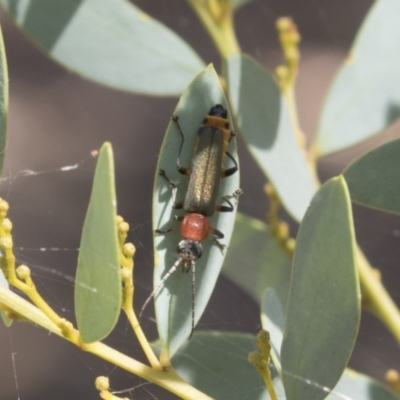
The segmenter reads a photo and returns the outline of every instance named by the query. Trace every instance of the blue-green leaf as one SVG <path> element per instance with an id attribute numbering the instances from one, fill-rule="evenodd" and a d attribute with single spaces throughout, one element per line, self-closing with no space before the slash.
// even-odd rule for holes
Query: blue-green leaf
<path id="1" fill-rule="evenodd" d="M 5 153 L 6 141 L 6 137 L 7 117 L 8 113 L 9 91 L 9 82 L 7 64 L 6 56 L 2 33 L 0 28 L 0 176 L 2 171 L 3 167 Z"/>
<path id="2" fill-rule="evenodd" d="M 252 365 L 247 360 L 249 353 L 257 350 L 255 336 L 250 334 L 222 332 L 209 332 L 196 332 L 193 336 L 176 354 L 173 360 L 173 365 L 182 378 L 216 400 L 242 400 L 246 399 L 257 400 L 270 400 L 261 377 Z M 275 379 L 274 383 L 279 399 L 284 399 L 283 387 Z"/>
<path id="3" fill-rule="evenodd" d="M 346 168 L 343 174 L 347 182 L 352 200 L 366 206 L 394 213 L 400 214 L 400 138 L 391 142 L 385 144 L 367 153 L 359 158 Z"/>
<path id="4" fill-rule="evenodd" d="M 321 399 L 326 398 L 326 393 L 316 386 L 308 384 L 308 380 L 329 388 L 334 387 L 340 378 L 347 364 L 353 349 L 359 326 L 360 310 L 360 296 L 355 257 L 355 242 L 350 199 L 343 176 L 326 182 L 314 197 L 300 227 L 296 243 L 283 344 L 281 350 L 281 360 L 285 390 L 288 400 Z"/>
<path id="5" fill-rule="evenodd" d="M 354 400 L 399 400 L 399 396 L 395 395 L 392 391 L 379 382 L 372 378 L 349 369 L 346 370 L 342 377 L 333 391 L 327 398 L 327 400 L 349 399 Z"/>
<path id="6" fill-rule="evenodd" d="M 179 268 L 168 280 L 164 288 L 156 298 L 156 316 L 159 334 L 162 342 L 162 357 L 169 359 L 189 336 L 191 330 L 192 300 L 192 280 L 191 273 L 183 274 Z M 173 114 L 179 117 L 179 122 L 185 135 L 185 140 L 181 160 L 183 166 L 190 167 L 197 132 L 204 118 L 214 104 L 221 104 L 227 107 L 227 103 L 214 68 L 210 66 L 198 75 L 183 94 Z M 202 314 L 212 293 L 226 253 L 213 243 L 212 234 L 203 243 L 203 255 L 196 264 L 196 292 L 195 305 L 196 323 Z M 163 169 L 171 180 L 178 184 L 177 202 L 183 200 L 187 189 L 188 178 L 178 173 L 176 167 L 176 161 L 181 140 L 175 123 L 171 122 L 168 127 L 158 160 L 157 170 Z M 155 258 L 154 287 L 157 287 L 161 279 L 177 260 L 177 246 L 181 239 L 178 223 L 171 233 L 155 237 Z M 183 213 L 172 209 L 171 189 L 165 180 L 157 174 L 155 182 L 153 201 L 153 229 L 164 229 L 170 226 L 173 215 Z M 220 242 L 229 246 L 235 218 L 235 212 L 216 213 L 211 218 L 211 225 L 221 231 L 226 236 Z M 239 188 L 239 172 L 229 177 L 221 180 L 218 201 L 222 202 L 222 196 L 231 194 Z M 228 150 L 237 161 L 236 145 L 233 139 Z M 227 159 L 226 165 L 233 165 Z"/>
<path id="7" fill-rule="evenodd" d="M 229 96 L 232 107 L 237 123 L 250 152 L 263 172 L 273 184 L 278 192 L 284 206 L 291 216 L 297 221 L 301 220 L 317 188 L 316 180 L 308 166 L 304 151 L 299 146 L 296 139 L 288 107 L 271 75 L 253 59 L 246 55 L 238 54 L 228 58 L 226 65 Z"/>
<path id="8" fill-rule="evenodd" d="M 231 3 L 233 7 L 237 9 L 238 8 L 239 8 L 253 0 L 231 0 Z"/>
<path id="9" fill-rule="evenodd" d="M 379 0 L 374 3 L 362 26 L 351 50 L 331 88 L 323 110 L 315 146 L 316 154 L 325 155 L 351 146 L 379 132 L 399 118 L 400 114 L 400 54 L 397 50 L 400 46 L 400 25 L 397 18 L 400 13 L 400 2 L 396 0 Z"/>
<path id="10" fill-rule="evenodd" d="M 107 336 L 116 324 L 119 314 L 122 300 L 120 271 L 119 250 L 116 221 L 116 203 L 113 156 L 112 149 L 110 143 L 105 143 L 101 148 L 95 174 L 91 197 L 83 228 L 81 240 L 75 284 L 75 305 L 77 322 L 83 342 L 88 343 L 100 340 Z"/>
<path id="11" fill-rule="evenodd" d="M 267 286 L 274 288 L 278 295 L 282 304 L 286 304 L 289 288 L 291 269 L 291 260 L 284 252 L 277 242 L 270 234 L 268 226 L 264 223 L 256 219 L 238 213 L 236 218 L 235 227 L 227 254 L 224 263 L 222 272 L 255 300 L 259 303 L 261 301 L 263 293 Z"/>
<path id="12" fill-rule="evenodd" d="M 6 57 L 5 50 L 2 33 L 0 28 L 0 176 L 2 171 L 4 161 L 6 141 L 6 128 L 7 124 L 8 104 L 8 98 L 9 94 L 8 89 L 8 74 Z M 9 288 L 8 282 L 6 280 L 1 270 L 0 271 L 0 286 L 7 289 Z M 6 326 L 10 326 L 12 322 L 1 310 L 0 312 L 2 319 Z"/>
<path id="13" fill-rule="evenodd" d="M 2 271 L 0 269 L 0 287 L 5 289 L 9 289 L 9 285 Z M 11 326 L 12 322 L 12 320 L 6 316 L 6 314 L 2 311 L 0 311 L 0 314 L 3 322 L 7 327 Z"/>
<path id="14" fill-rule="evenodd" d="M 0 4 L 6 9 L 23 32 L 49 56 L 69 70 L 98 83 L 122 90 L 154 95 L 176 95 L 181 93 L 190 81 L 204 66 L 197 54 L 176 34 L 126 0 L 27 0 L 23 1 L 7 0 L 0 0 Z"/>
<path id="15" fill-rule="evenodd" d="M 367 376 L 347 368 L 338 383 L 333 389 L 327 400 L 336 400 L 340 399 L 357 400 L 399 400 L 399 398 L 386 387 L 379 382 Z M 261 316 L 263 329 L 268 330 L 270 334 L 270 338 L 272 349 L 271 356 L 280 376 L 282 376 L 282 372 L 280 366 L 280 348 L 282 343 L 285 318 L 282 307 L 276 294 L 272 288 L 268 288 L 263 296 L 262 309 L 262 314 Z M 325 387 L 317 382 L 306 382 L 319 389 L 321 393 L 327 393 L 330 388 Z"/>

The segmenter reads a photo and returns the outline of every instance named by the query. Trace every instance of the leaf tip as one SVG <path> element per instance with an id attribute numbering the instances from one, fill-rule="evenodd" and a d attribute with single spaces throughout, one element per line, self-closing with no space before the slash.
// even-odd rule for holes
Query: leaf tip
<path id="1" fill-rule="evenodd" d="M 104 142 L 100 149 L 100 153 L 102 151 L 108 151 L 112 150 L 112 146 L 110 142 Z"/>

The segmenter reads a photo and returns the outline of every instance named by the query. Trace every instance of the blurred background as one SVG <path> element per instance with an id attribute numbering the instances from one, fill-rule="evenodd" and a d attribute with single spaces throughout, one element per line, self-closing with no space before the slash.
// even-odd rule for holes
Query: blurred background
<path id="1" fill-rule="evenodd" d="M 158 154 L 167 125 L 178 98 L 154 98 L 125 93 L 98 86 L 66 71 L 48 59 L 19 32 L 5 13 L 0 9 L 0 17 L 6 46 L 10 78 L 10 103 L 7 150 L 0 195 L 10 203 L 9 215 L 13 223 L 15 250 L 19 262 L 31 267 L 36 285 L 46 300 L 68 319 L 73 320 L 73 285 L 81 230 L 90 194 L 95 163 L 90 153 L 106 141 L 111 141 L 115 154 L 118 211 L 131 226 L 129 239 L 138 248 L 135 259 L 136 307 L 141 306 L 151 290 L 153 260 L 152 247 L 151 208 L 152 188 Z M 323 100 L 332 79 L 350 47 L 355 34 L 373 1 L 369 0 L 285 0 L 254 0 L 239 11 L 236 19 L 238 39 L 243 49 L 272 71 L 282 60 L 275 30 L 275 20 L 282 16 L 292 16 L 302 36 L 300 73 L 297 88 L 297 97 L 301 125 L 310 142 L 316 129 Z M 175 397 L 75 348 L 64 341 L 28 324 L 14 323 L 10 329 L 0 328 L 0 383 L 2 400 L 71 399 L 98 399 L 93 380 L 99 375 L 108 375 L 114 390 L 135 388 L 123 395 L 133 399 L 171 399 Z M 400 304 L 399 280 L 400 218 L 395 216 L 355 206 L 354 211 L 358 241 L 373 265 L 381 270 L 384 283 L 396 302 Z M 197 328 L 257 333 L 260 328 L 258 305 L 221 275 L 211 301 Z M 394 339 L 373 316 L 363 312 L 360 335 L 351 363 L 351 367 L 381 379 L 388 368 L 400 368 L 400 350 Z M 219 68 L 218 56 L 211 42 L 187 4 L 181 0 L 136 0 L 135 4 L 182 36 L 207 63 L 212 62 Z M 264 220 L 268 206 L 263 190 L 265 180 L 239 139 L 241 171 L 241 186 L 245 193 L 240 200 L 239 211 Z M 322 181 L 341 172 L 347 163 L 370 148 L 399 136 L 399 125 L 394 125 L 384 133 L 356 147 L 323 159 L 319 165 L 319 175 Z M 121 318 L 115 332 L 106 342 L 132 356 L 144 361 L 141 351 L 125 320 Z M 156 338 L 155 325 L 150 308 L 142 322 L 151 340 Z M 291 224 L 293 235 L 297 230 L 296 224 Z M 73 167 L 68 171 L 61 171 L 66 166 Z"/>

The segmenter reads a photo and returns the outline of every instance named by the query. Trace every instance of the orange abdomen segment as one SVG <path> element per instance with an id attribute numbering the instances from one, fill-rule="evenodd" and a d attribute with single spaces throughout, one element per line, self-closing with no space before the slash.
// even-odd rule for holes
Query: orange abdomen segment
<path id="1" fill-rule="evenodd" d="M 195 213 L 188 213 L 184 218 L 181 224 L 181 235 L 186 239 L 196 241 L 203 241 L 208 235 L 210 228 L 209 221 L 207 217 L 203 215 Z"/>

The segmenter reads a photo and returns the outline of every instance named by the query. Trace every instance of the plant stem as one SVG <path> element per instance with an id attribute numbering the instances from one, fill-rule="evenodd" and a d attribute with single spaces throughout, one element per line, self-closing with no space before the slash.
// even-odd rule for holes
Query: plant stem
<path id="1" fill-rule="evenodd" d="M 365 256 L 359 248 L 357 254 L 358 268 L 363 295 L 367 302 L 367 308 L 375 314 L 386 326 L 400 344 L 400 312 L 378 277 L 377 277 Z"/>
<path id="2" fill-rule="evenodd" d="M 194 399 L 203 400 L 212 400 L 209 396 L 199 391 L 180 378 L 179 376 L 172 368 L 166 371 L 157 371 L 139 362 L 100 342 L 88 344 L 83 344 L 80 340 L 80 336 L 78 330 L 73 330 L 73 334 L 66 337 L 60 328 L 55 324 L 39 309 L 16 294 L 7 289 L 0 287 L 0 308 L 10 312 L 38 325 L 51 332 L 69 341 L 77 346 L 84 351 L 91 353 L 115 365 L 148 381 L 156 384 L 184 399 L 190 400 Z"/>
<path id="3" fill-rule="evenodd" d="M 251 352 L 248 357 L 248 361 L 256 368 L 257 372 L 261 375 L 263 379 L 269 395 L 272 400 L 278 400 L 272 381 L 270 372 L 269 370 L 268 361 L 262 357 L 262 355 L 256 352 Z"/>
<path id="4" fill-rule="evenodd" d="M 155 355 L 147 339 L 142 330 L 135 313 L 134 312 L 132 307 L 132 303 L 130 303 L 130 307 L 125 305 L 128 303 L 126 301 L 123 308 L 139 342 L 151 365 L 153 369 L 160 371 L 163 369 L 158 359 Z"/>
<path id="5" fill-rule="evenodd" d="M 233 19 L 233 9 L 229 1 L 226 0 L 221 2 L 218 10 L 212 10 L 209 4 L 209 0 L 188 0 L 189 4 L 194 10 L 207 31 L 211 37 L 221 57 L 224 59 L 228 58 L 231 54 L 236 54 L 240 52 L 240 48 L 235 35 Z M 214 2 L 214 7 L 218 7 L 218 3 Z"/>
<path id="6" fill-rule="evenodd" d="M 50 307 L 37 291 L 33 281 L 30 276 L 30 269 L 23 265 L 18 268 L 20 272 L 23 276 L 23 280 L 19 279 L 16 272 L 15 263 L 15 257 L 12 248 L 13 245 L 11 236 L 6 237 L 1 237 L 0 242 L 5 254 L 5 261 L 8 283 L 26 294 L 31 300 L 52 322 L 58 326 L 61 320 L 60 316 Z"/>
<path id="7" fill-rule="evenodd" d="M 278 400 L 278 398 L 276 394 L 275 389 L 272 382 L 270 374 L 268 375 L 270 376 L 263 376 L 266 387 L 269 395 L 270 395 L 271 399 L 272 400 Z"/>
<path id="8" fill-rule="evenodd" d="M 297 104 L 295 98 L 295 89 L 294 84 L 286 89 L 283 93 L 286 99 L 288 105 L 291 118 L 295 133 L 298 143 L 302 149 L 305 149 L 305 139 L 304 134 L 301 129 L 298 115 Z"/>
<path id="9" fill-rule="evenodd" d="M 126 234 L 129 229 L 129 225 L 120 218 L 118 223 L 118 227 L 120 247 L 121 277 L 123 284 L 123 300 L 122 307 L 140 344 L 153 369 L 161 371 L 163 369 L 158 359 L 154 353 L 141 327 L 134 311 L 133 304 L 134 291 L 133 278 L 134 264 L 133 257 L 136 251 L 134 245 L 130 243 L 124 243 L 126 238 Z"/>

